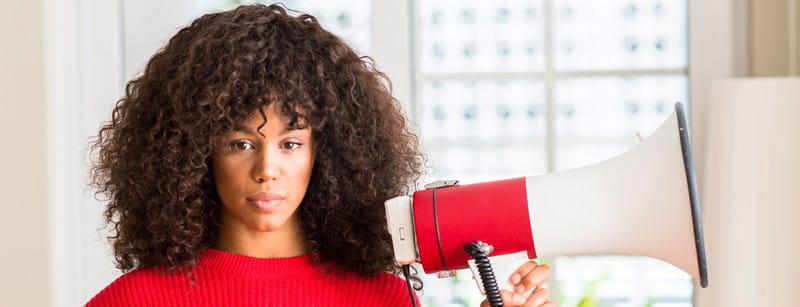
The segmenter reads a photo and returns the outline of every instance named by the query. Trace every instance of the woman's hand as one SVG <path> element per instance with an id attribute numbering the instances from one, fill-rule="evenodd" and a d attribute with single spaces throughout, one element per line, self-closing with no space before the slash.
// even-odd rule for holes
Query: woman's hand
<path id="1" fill-rule="evenodd" d="M 528 261 L 517 269 L 510 278 L 511 282 L 515 287 L 514 293 L 506 290 L 501 290 L 501 295 L 504 306 L 544 307 L 557 307 L 554 303 L 549 300 L 549 291 L 541 287 L 547 280 L 550 274 L 551 270 L 548 265 L 539 265 L 533 261 Z M 479 306 L 486 307 L 490 306 L 486 299 Z"/>

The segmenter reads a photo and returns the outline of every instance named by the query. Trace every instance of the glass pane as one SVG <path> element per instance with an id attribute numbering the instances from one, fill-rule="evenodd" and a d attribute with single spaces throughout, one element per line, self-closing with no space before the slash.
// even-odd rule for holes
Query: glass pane
<path id="1" fill-rule="evenodd" d="M 538 81 L 521 79 L 487 80 L 468 81 L 450 80 L 424 82 L 421 87 L 419 99 L 420 119 L 422 135 L 425 140 L 460 141 L 512 141 L 543 140 L 545 125 L 543 84 Z"/>
<path id="2" fill-rule="evenodd" d="M 588 77 L 563 79 L 556 82 L 556 127 L 557 149 L 556 159 L 557 171 L 577 167 L 607 159 L 624 151 L 639 143 L 635 133 L 639 132 L 642 137 L 646 138 L 661 125 L 673 111 L 675 102 L 686 102 L 688 95 L 687 77 L 683 75 L 660 76 L 616 77 Z"/>
<path id="3" fill-rule="evenodd" d="M 471 81 L 447 80 L 426 82 L 421 85 L 419 105 L 421 134 L 424 145 L 430 154 L 431 163 L 434 167 L 434 178 L 440 179 L 449 178 L 458 179 L 465 183 L 485 180 L 537 174 L 546 171 L 546 160 L 544 146 L 544 132 L 545 128 L 543 84 L 539 81 L 523 79 L 507 79 L 503 80 L 483 80 Z"/>
<path id="4" fill-rule="evenodd" d="M 370 0 L 328 0 L 324 1 L 306 0 L 287 0 L 282 2 L 289 8 L 308 13 L 316 17 L 322 26 L 327 30 L 337 35 L 342 38 L 361 55 L 365 55 L 369 54 L 370 38 Z"/>
<path id="5" fill-rule="evenodd" d="M 595 301 L 600 306 L 692 306 L 693 283 L 687 274 L 667 263 L 654 259 L 642 257 L 616 256 L 596 256 L 594 257 L 558 257 L 555 262 L 558 267 L 553 278 L 558 281 L 561 295 L 560 306 L 576 306 L 582 301 Z"/>
<path id="6" fill-rule="evenodd" d="M 557 70 L 590 70 L 680 68 L 687 67 L 687 32 L 686 1 L 648 0 L 612 0 L 604 1 L 582 0 L 556 0 L 554 16 L 555 28 L 555 66 Z"/>
<path id="7" fill-rule="evenodd" d="M 434 178 L 441 179 L 457 179 L 463 184 L 542 174 L 546 171 L 546 152 L 543 145 L 511 144 L 506 145 L 486 144 L 450 146 L 437 146 L 429 145 L 430 163 L 434 166 L 433 171 Z"/>
<path id="8" fill-rule="evenodd" d="M 467 0 L 446 0 L 444 1 L 419 1 L 419 30 L 421 45 L 418 50 L 422 73 L 465 72 L 534 71 L 542 70 L 543 64 L 543 1 L 523 0 L 489 1 Z"/>
<path id="9" fill-rule="evenodd" d="M 688 95 L 688 83 L 685 75 L 666 75 L 662 76 L 616 77 L 589 77 L 562 79 L 556 83 L 556 170 L 562 170 L 582 166 L 607 159 L 621 153 L 639 143 L 636 132 L 645 138 L 655 131 L 673 111 L 675 102 L 686 102 Z"/>

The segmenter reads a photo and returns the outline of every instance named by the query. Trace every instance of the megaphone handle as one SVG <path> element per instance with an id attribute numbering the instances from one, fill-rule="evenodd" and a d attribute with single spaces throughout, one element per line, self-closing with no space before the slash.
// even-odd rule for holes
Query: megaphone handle
<path id="1" fill-rule="evenodd" d="M 476 265 L 478 269 L 489 304 L 493 307 L 502 307 L 503 305 L 502 299 L 500 293 L 500 289 L 498 285 L 487 254 L 491 252 L 491 246 L 479 241 L 468 243 L 464 246 L 465 251 L 471 255 L 475 261 Z"/>
<path id="2" fill-rule="evenodd" d="M 498 285 L 501 290 L 507 290 L 511 292 L 515 291 L 514 285 L 511 282 L 510 277 L 517 269 L 530 260 L 526 251 L 520 251 L 520 252 L 489 257 L 492 265 L 492 269 L 496 277 Z M 480 279 L 480 274 L 474 260 L 468 260 L 468 266 L 473 275 L 478 287 L 482 294 L 486 294 Z"/>

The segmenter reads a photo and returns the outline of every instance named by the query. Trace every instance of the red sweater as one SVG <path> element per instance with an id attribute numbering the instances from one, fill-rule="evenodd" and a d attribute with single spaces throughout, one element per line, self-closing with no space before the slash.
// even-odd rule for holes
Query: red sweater
<path id="1" fill-rule="evenodd" d="M 412 306 L 404 279 L 386 272 L 370 278 L 342 270 L 333 270 L 329 273 L 322 272 L 318 267 L 312 266 L 310 256 L 264 259 L 235 254 L 209 249 L 201 254 L 199 264 L 193 271 L 197 282 L 193 285 L 185 274 L 165 274 L 157 268 L 140 269 L 124 274 L 109 285 L 88 302 L 87 306 L 256 306 Z"/>

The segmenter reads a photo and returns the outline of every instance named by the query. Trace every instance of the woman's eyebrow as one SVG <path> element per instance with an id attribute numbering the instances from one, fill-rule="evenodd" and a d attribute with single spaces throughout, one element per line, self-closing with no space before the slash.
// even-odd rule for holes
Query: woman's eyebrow
<path id="1" fill-rule="evenodd" d="M 243 132 L 249 134 L 254 135 L 261 134 L 259 133 L 258 133 L 250 127 L 248 126 L 236 126 L 233 131 Z M 287 125 L 286 124 L 280 134 L 282 135 L 297 130 L 303 130 L 303 128 L 294 128 L 294 129 Z"/>
<path id="2" fill-rule="evenodd" d="M 233 131 L 238 132 L 242 132 L 253 135 L 258 134 L 253 129 L 247 126 L 235 126 L 233 130 Z"/>

